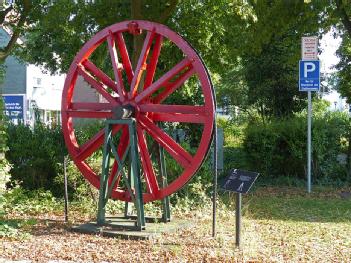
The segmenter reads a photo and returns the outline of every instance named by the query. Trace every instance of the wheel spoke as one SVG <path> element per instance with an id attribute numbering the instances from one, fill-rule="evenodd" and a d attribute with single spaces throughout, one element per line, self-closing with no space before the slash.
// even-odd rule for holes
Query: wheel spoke
<path id="1" fill-rule="evenodd" d="M 126 46 L 123 36 L 121 32 L 116 33 L 116 37 L 118 48 L 119 49 L 123 65 L 124 70 L 125 69 L 129 85 L 131 85 L 132 80 L 134 75 L 130 60 Z"/>
<path id="2" fill-rule="evenodd" d="M 141 112 L 154 112 L 151 118 L 155 121 L 181 122 L 196 123 L 205 123 L 206 119 L 205 107 L 203 106 L 176 105 L 151 104 L 143 104 L 139 106 Z"/>
<path id="3" fill-rule="evenodd" d="M 109 94 L 104 88 L 102 84 L 93 78 L 82 66 L 78 66 L 77 69 L 79 74 L 94 88 L 108 101 L 115 106 L 117 105 L 117 103 L 116 99 Z"/>
<path id="4" fill-rule="evenodd" d="M 163 40 L 163 38 L 161 35 L 157 35 L 156 38 L 155 43 L 153 47 L 152 55 L 146 69 L 146 73 L 144 85 L 144 89 L 146 89 L 152 84 L 156 69 L 160 53 Z"/>
<path id="5" fill-rule="evenodd" d="M 80 145 L 79 151 L 75 157 L 79 160 L 83 161 L 91 155 L 101 147 L 104 142 L 105 129 L 101 129 L 98 133 L 94 135 L 91 139 L 86 142 L 81 146 Z M 121 129 L 122 125 L 114 125 L 112 129 L 112 134 L 115 134 Z"/>
<path id="6" fill-rule="evenodd" d="M 172 156 L 175 160 L 185 168 L 186 168 L 190 167 L 193 157 L 184 149 L 167 134 L 161 129 L 155 125 L 152 121 L 150 121 L 147 117 L 140 115 L 139 118 L 140 123 L 145 130 Z"/>
<path id="7" fill-rule="evenodd" d="M 115 79 L 117 83 L 117 92 L 120 98 L 120 99 L 122 103 L 125 99 L 126 94 L 125 91 L 122 76 L 119 66 L 118 58 L 116 49 L 115 40 L 113 33 L 110 31 L 108 36 L 107 39 L 109 51 L 113 68 Z"/>
<path id="8" fill-rule="evenodd" d="M 192 64 L 191 60 L 187 58 L 185 58 L 159 79 L 148 87 L 149 88 L 142 91 L 142 92 L 135 97 L 135 101 L 138 103 L 151 95 L 162 87 L 166 86 L 169 82 L 171 80 L 175 77 L 183 70 L 188 67 L 192 68 L 191 64 Z M 181 77 L 177 79 L 179 80 L 176 87 L 178 87 L 186 81 L 188 77 L 184 78 Z M 176 81 L 175 81 L 171 83 L 178 82 Z"/>
<path id="9" fill-rule="evenodd" d="M 86 110 L 105 111 L 111 111 L 113 107 L 112 106 L 110 103 L 98 103 L 86 102 L 88 103 L 82 102 L 75 102 L 70 104 L 70 109 L 73 110 Z"/>
<path id="10" fill-rule="evenodd" d="M 85 60 L 82 64 L 87 71 L 90 72 L 96 77 L 101 80 L 101 82 L 105 85 L 109 87 L 117 93 L 117 86 L 115 82 L 108 76 L 102 71 L 94 64 L 89 60 Z"/>
<path id="11" fill-rule="evenodd" d="M 195 69 L 192 67 L 190 67 L 187 71 L 182 74 L 178 79 L 173 82 L 169 82 L 165 85 L 165 89 L 154 98 L 154 102 L 156 103 L 160 103 L 163 101 L 171 94 L 176 90 L 188 79 L 195 73 Z"/>
<path id="12" fill-rule="evenodd" d="M 141 112 L 148 112 L 169 113 L 174 113 L 191 114 L 206 115 L 204 106 L 181 105 L 176 105 L 156 104 L 142 104 L 139 106 Z"/>
<path id="13" fill-rule="evenodd" d="M 110 110 L 109 112 L 105 111 L 97 111 L 89 110 L 85 111 L 67 110 L 68 115 L 69 117 L 80 118 L 95 118 L 99 119 L 104 118 L 102 119 L 110 118 L 114 115 L 113 114 Z"/>
<path id="14" fill-rule="evenodd" d="M 155 113 L 152 117 L 153 121 L 172 122 L 192 123 L 205 123 L 206 119 L 204 116 L 202 116 L 194 114 L 185 114 L 187 115 L 182 114 L 178 114 L 160 113 Z"/>
<path id="15" fill-rule="evenodd" d="M 137 127 L 137 132 L 139 148 L 140 155 L 143 168 L 144 176 L 146 183 L 147 188 L 148 192 L 154 196 L 155 196 L 159 190 L 158 182 L 157 182 L 150 156 L 144 132 L 140 127 Z"/>
<path id="16" fill-rule="evenodd" d="M 118 186 L 122 175 L 120 171 L 118 174 L 116 174 L 118 170 L 118 164 L 116 160 L 115 160 L 112 167 L 109 177 L 108 185 L 111 186 L 111 184 L 112 184 L 115 177 L 117 176 L 117 178 L 112 188 L 112 190 L 118 189 L 117 188 Z"/>
<path id="17" fill-rule="evenodd" d="M 134 76 L 131 83 L 131 89 L 129 94 L 129 98 L 133 98 L 137 92 L 138 88 L 142 75 L 144 69 L 144 65 L 146 61 L 153 39 L 155 35 L 155 33 L 153 30 L 152 32 L 148 31 L 146 37 L 144 41 L 144 44 L 140 54 L 139 58 L 134 74 Z"/>

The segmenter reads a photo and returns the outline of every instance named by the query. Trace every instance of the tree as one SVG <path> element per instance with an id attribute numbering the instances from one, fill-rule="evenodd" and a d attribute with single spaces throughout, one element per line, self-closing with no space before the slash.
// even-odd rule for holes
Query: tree
<path id="1" fill-rule="evenodd" d="M 238 42 L 236 49 L 240 51 L 240 60 L 241 66 L 234 66 L 235 75 L 232 70 L 230 74 L 234 77 L 226 76 L 223 82 L 223 94 L 230 94 L 229 90 L 233 87 L 242 96 L 242 100 L 230 96 L 232 103 L 244 110 L 255 108 L 263 119 L 273 117 L 285 117 L 301 110 L 305 104 L 305 94 L 298 91 L 298 61 L 300 57 L 300 46 L 301 36 L 310 34 L 321 36 L 327 27 L 327 10 L 324 3 L 305 3 L 301 1 L 278 1 L 249 1 L 242 14 L 238 14 L 238 19 L 242 19 L 242 24 L 246 24 L 242 31 L 242 36 Z M 231 84 L 236 82 L 238 78 L 237 84 Z"/>
<path id="2" fill-rule="evenodd" d="M 336 65 L 337 73 L 336 73 L 338 80 L 338 90 L 343 97 L 346 97 L 348 103 L 351 103 L 351 79 L 350 75 L 351 71 L 351 50 L 350 52 L 351 46 L 351 19 L 349 13 L 351 14 L 351 7 L 347 6 L 345 2 L 341 0 L 336 0 L 336 7 L 335 14 L 337 18 L 338 16 L 340 23 L 335 25 L 339 28 L 342 38 L 342 43 L 337 51 L 337 55 L 340 59 L 339 63 Z"/>
<path id="3" fill-rule="evenodd" d="M 4 63 L 6 58 L 10 55 L 14 48 L 18 39 L 21 36 L 28 21 L 30 13 L 36 3 L 33 3 L 36 1 L 25 0 L 21 1 L 18 1 L 14 4 L 12 4 L 5 8 L 1 7 L 0 12 L 0 26 L 9 28 L 12 32 L 10 36 L 10 39 L 6 46 L 0 48 L 0 81 L 3 81 L 4 73 Z M 8 168 L 8 163 L 5 158 L 5 152 L 7 149 L 7 133 L 6 135 L 7 123 L 6 117 L 4 114 L 4 103 L 1 95 L 0 100 L 0 191 L 3 186 L 2 184 L 6 183 L 7 172 Z M 0 95 L 2 92 L 0 89 Z"/>
<path id="4" fill-rule="evenodd" d="M 141 0 L 128 1 L 124 0 L 104 0 L 86 4 L 80 1 L 61 0 L 51 5 L 42 6 L 41 14 L 36 13 L 32 25 L 27 33 L 25 45 L 18 50 L 18 54 L 26 61 L 39 65 L 43 65 L 51 72 L 66 72 L 75 55 L 87 40 L 100 30 L 114 23 L 129 19 L 145 19 L 165 24 L 185 37 L 199 51 L 213 72 L 224 72 L 228 60 L 230 60 L 228 53 L 230 42 L 235 40 L 227 38 L 223 24 L 229 13 L 228 5 L 232 2 L 228 0 L 213 1 L 205 0 L 201 1 L 197 0 L 180 1 L 172 0 L 151 1 Z M 134 53 L 138 54 L 142 42 L 137 38 L 132 41 L 127 40 L 128 44 L 134 49 Z M 167 60 L 176 61 L 174 55 L 170 50 Z"/>
<path id="5" fill-rule="evenodd" d="M 28 21 L 29 15 L 33 8 L 33 1 L 27 0 L 21 0 L 23 1 L 18 1 L 14 4 L 9 5 L 7 8 L 0 10 L 0 23 L 1 27 L 8 26 L 12 30 L 12 34 L 8 43 L 5 47 L 0 47 L 0 61 L 4 61 L 10 54 L 15 46 L 16 42 L 23 32 L 26 25 Z"/>
<path id="6" fill-rule="evenodd" d="M 121 0 L 97 1 L 85 5 L 85 1 L 75 1 L 61 0 L 49 5 L 42 5 L 40 10 L 32 17 L 33 24 L 28 31 L 25 45 L 18 50 L 18 54 L 26 61 L 39 65 L 43 65 L 51 72 L 66 72 L 75 55 L 87 40 L 98 31 L 116 22 L 128 19 L 144 19 L 164 23 L 188 39 L 204 59 L 213 77 L 218 94 L 227 94 L 227 96 L 219 96 L 219 103 L 227 103 L 229 97 L 230 104 L 239 106 L 243 109 L 254 107 L 267 116 L 286 116 L 302 108 L 305 94 L 298 92 L 296 70 L 300 52 L 300 37 L 304 34 L 322 34 L 328 15 L 329 9 L 323 1 L 314 2 L 277 0 L 273 1 L 240 1 L 220 0 L 216 1 L 204 0 L 172 1 L 168 0 L 156 1 L 137 0 L 131 1 Z M 169 45 L 163 49 L 163 64 L 159 63 L 159 69 L 166 64 L 171 64 L 178 60 L 180 55 Z M 142 44 L 141 39 L 127 39 L 128 46 L 134 50 L 134 65 Z M 104 59 L 105 53 L 95 55 L 95 62 L 107 71 L 111 68 Z M 263 66 L 272 69 L 264 74 L 256 74 L 262 72 Z M 275 77 L 278 73 L 284 73 L 279 79 Z M 280 90 L 280 98 L 274 94 Z M 287 106 L 281 110 L 282 104 Z M 233 90 L 239 95 L 233 95 Z"/>

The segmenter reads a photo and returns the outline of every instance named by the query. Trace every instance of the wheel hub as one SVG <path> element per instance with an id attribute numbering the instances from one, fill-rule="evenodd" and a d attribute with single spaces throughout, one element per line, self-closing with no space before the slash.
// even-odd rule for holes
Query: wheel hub
<path id="1" fill-rule="evenodd" d="M 136 112 L 136 107 L 128 103 L 129 104 L 124 105 L 120 105 L 113 108 L 112 111 L 112 119 L 116 120 L 125 119 L 135 118 Z"/>

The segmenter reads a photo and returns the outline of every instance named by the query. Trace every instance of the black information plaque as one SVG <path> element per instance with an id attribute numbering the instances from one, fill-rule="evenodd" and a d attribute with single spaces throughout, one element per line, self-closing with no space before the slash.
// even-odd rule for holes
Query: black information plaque
<path id="1" fill-rule="evenodd" d="M 259 173 L 247 171 L 236 169 L 231 169 L 228 176 L 224 178 L 224 179 L 220 184 L 220 186 L 222 190 L 234 192 L 239 193 L 247 193 L 257 178 L 259 174 Z"/>

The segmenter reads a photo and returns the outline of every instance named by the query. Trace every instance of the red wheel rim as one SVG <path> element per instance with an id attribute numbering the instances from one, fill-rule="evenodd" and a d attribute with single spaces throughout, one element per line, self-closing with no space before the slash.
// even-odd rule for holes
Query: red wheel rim
<path id="1" fill-rule="evenodd" d="M 68 72 L 62 96 L 62 124 L 66 145 L 73 160 L 85 178 L 95 187 L 99 188 L 99 177 L 85 160 L 100 148 L 104 139 L 104 129 L 81 145 L 77 142 L 73 121 L 74 118 L 89 118 L 104 119 L 112 117 L 112 109 L 118 105 L 131 104 L 137 109 L 136 115 L 138 147 L 146 190 L 143 196 L 145 202 L 161 199 L 175 192 L 185 185 L 201 166 L 208 152 L 212 139 L 215 107 L 214 102 L 213 88 L 208 73 L 201 59 L 194 49 L 179 35 L 163 25 L 146 21 L 125 21 L 110 26 L 99 32 L 89 41 L 85 44 L 75 58 Z M 162 188 L 158 185 L 146 138 L 146 134 L 165 149 L 168 153 L 183 169 L 182 173 L 166 187 Z M 197 124 L 202 126 L 202 134 L 196 152 L 191 154 L 164 131 L 157 126 L 156 122 L 176 122 Z M 203 103 L 199 105 L 175 105 L 163 104 L 165 99 L 181 88 L 185 81 L 195 76 L 200 84 L 203 99 Z M 158 79 L 154 80 L 156 68 L 164 38 L 168 40 L 180 49 L 184 56 L 179 62 Z M 79 75 L 108 102 L 98 103 L 74 101 L 73 96 L 77 79 Z M 139 30 L 146 33 L 143 46 L 136 66 L 133 71 L 123 35 L 128 33 L 137 34 Z M 107 43 L 114 74 L 114 80 L 97 67 L 91 62 L 90 57 L 93 53 L 102 43 Z M 129 135 L 127 128 L 116 124 L 113 128 L 114 132 L 122 131 L 118 147 L 118 154 L 122 155 L 127 147 Z M 112 198 L 130 202 L 130 198 L 124 189 L 118 189 L 119 178 L 112 193 Z M 111 175 L 118 169 L 115 162 L 111 169 Z M 144 74 L 143 88 L 139 88 L 142 74 Z"/>

